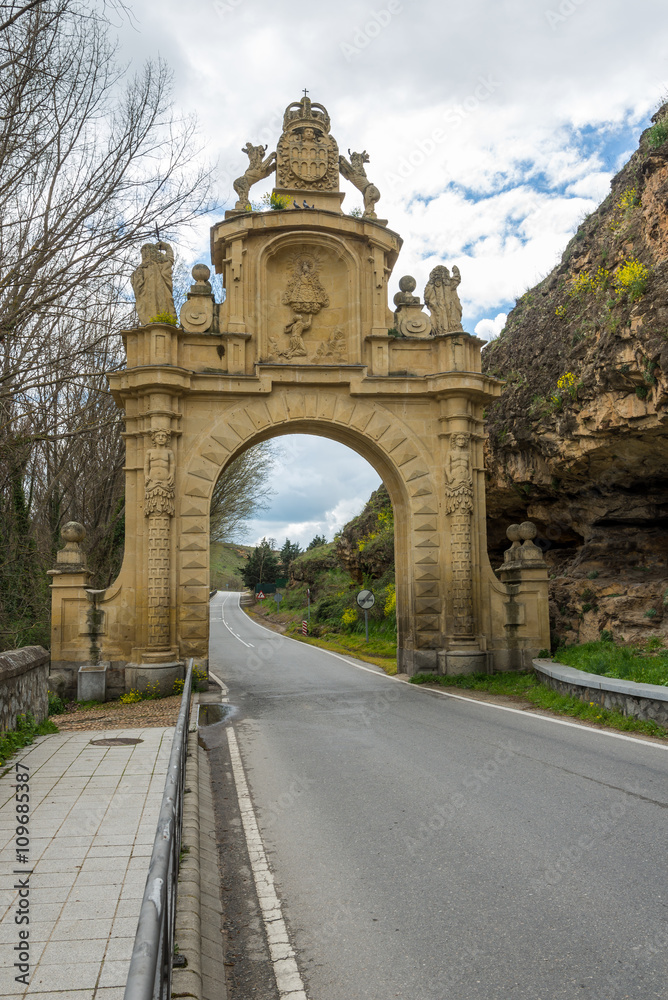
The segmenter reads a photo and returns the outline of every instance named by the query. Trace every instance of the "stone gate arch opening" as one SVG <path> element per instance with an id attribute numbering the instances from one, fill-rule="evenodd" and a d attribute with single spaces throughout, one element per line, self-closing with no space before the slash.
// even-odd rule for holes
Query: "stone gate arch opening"
<path id="1" fill-rule="evenodd" d="M 423 670 L 445 673 L 521 667 L 549 643 L 547 571 L 530 524 L 512 527 L 503 569 L 495 576 L 487 556 L 486 534 L 483 407 L 501 393 L 502 382 L 481 373 L 480 340 L 463 330 L 458 267 L 434 266 L 420 301 L 412 276 L 402 277 L 391 309 L 387 287 L 403 242 L 375 212 L 381 194 L 366 176 L 367 152 L 340 158 L 326 109 L 305 96 L 288 107 L 275 154 L 247 142 L 250 167 L 234 185 L 240 200 L 211 231 L 211 262 L 224 281 L 225 301 L 215 302 L 206 265 L 198 264 L 178 325 L 162 321 L 174 312 L 171 284 L 172 249 L 163 242 L 142 248 L 142 262 L 132 276 L 140 325 L 123 333 L 128 365 L 107 377 L 126 422 L 126 545 L 123 565 L 117 581 L 96 599 L 96 645 L 108 667 L 111 690 L 158 683 L 169 687 L 190 655 L 203 666 L 208 654 L 209 501 L 220 470 L 251 444 L 293 432 L 318 434 L 345 443 L 372 463 L 387 486 L 394 505 L 399 630 L 398 667 L 408 675 Z M 76 687 L 76 670 L 91 657 L 88 575 L 78 539 L 61 551 L 53 574 L 52 669 L 63 671 L 69 691 Z M 248 202 L 250 185 L 276 171 L 271 209 L 256 211 Z M 341 208 L 340 173 L 364 194 L 364 214 L 346 215 Z"/>
<path id="2" fill-rule="evenodd" d="M 315 449 L 318 441 L 325 438 L 343 446 L 347 452 L 357 455 L 376 472 L 381 484 L 385 486 L 389 495 L 393 511 L 397 617 L 397 631 L 399 644 L 404 647 L 404 634 L 410 619 L 406 605 L 407 599 L 406 589 L 403 584 L 406 579 L 408 553 L 401 546 L 401 540 L 407 537 L 408 526 L 405 522 L 410 508 L 408 495 L 401 477 L 379 448 L 359 431 L 353 428 L 342 428 L 316 418 L 307 422 L 303 420 L 290 422 L 251 438 L 235 453 L 231 454 L 211 486 L 212 495 L 218 477 L 247 450 L 264 441 L 276 441 L 279 445 L 295 434 L 303 435 L 313 439 Z M 358 514 L 373 488 L 373 485 L 363 499 L 358 496 L 359 508 L 354 514 Z M 279 476 L 284 459 L 279 459 L 277 466 Z"/>

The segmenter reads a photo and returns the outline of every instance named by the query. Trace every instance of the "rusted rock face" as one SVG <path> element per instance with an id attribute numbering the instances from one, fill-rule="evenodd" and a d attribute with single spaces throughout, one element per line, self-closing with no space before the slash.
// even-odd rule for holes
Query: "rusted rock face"
<path id="1" fill-rule="evenodd" d="M 508 380 L 503 397 L 488 408 L 486 457 L 490 555 L 494 565 L 499 563 L 507 520 L 527 516 L 538 525 L 552 576 L 552 626 L 562 639 L 587 641 L 606 629 L 622 640 L 641 641 L 653 637 L 668 641 L 668 614 L 664 623 L 664 598 L 668 583 L 668 142 L 654 149 L 649 129 L 628 163 L 613 180 L 609 197 L 584 222 L 565 250 L 560 266 L 518 301 L 501 336 L 483 351 L 483 370 Z M 586 577 L 601 599 L 583 613 L 578 596 Z"/>

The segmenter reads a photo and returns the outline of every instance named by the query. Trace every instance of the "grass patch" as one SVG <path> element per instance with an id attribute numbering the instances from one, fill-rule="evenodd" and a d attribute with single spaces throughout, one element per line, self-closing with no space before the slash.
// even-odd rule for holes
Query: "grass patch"
<path id="1" fill-rule="evenodd" d="M 396 643 L 371 636 L 368 645 L 363 636 L 351 634 L 326 633 L 320 637 L 304 636 L 299 632 L 287 631 L 291 637 L 315 646 L 345 655 L 353 655 L 358 659 L 368 662 L 380 667 L 389 675 L 397 674 L 396 649 Z"/>
<path id="2" fill-rule="evenodd" d="M 533 672 L 504 672 L 492 675 L 478 674 L 451 677 L 434 674 L 419 674 L 411 678 L 411 683 L 435 685 L 481 691 L 523 699 L 542 709 L 627 732 L 633 732 L 668 739 L 668 731 L 651 721 L 639 720 L 625 716 L 619 711 L 609 710 L 590 702 L 584 702 L 573 696 L 560 695 L 539 681 Z"/>
<path id="3" fill-rule="evenodd" d="M 31 713 L 17 716 L 16 729 L 0 733 L 0 765 L 2 765 L 20 749 L 33 743 L 36 737 L 59 732 L 58 728 L 52 720 L 48 718 L 38 725 Z"/>
<path id="4" fill-rule="evenodd" d="M 555 661 L 583 671 L 611 678 L 629 680 L 634 682 L 668 686 L 668 650 L 662 650 L 656 655 L 648 655 L 637 648 L 617 646 L 608 641 L 598 641 L 558 649 L 554 656 Z"/>

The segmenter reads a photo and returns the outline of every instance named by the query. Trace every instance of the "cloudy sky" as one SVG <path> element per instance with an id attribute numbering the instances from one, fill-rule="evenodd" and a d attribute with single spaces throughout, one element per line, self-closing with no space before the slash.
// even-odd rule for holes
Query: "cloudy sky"
<path id="1" fill-rule="evenodd" d="M 132 21 L 119 24 L 120 54 L 131 66 L 160 55 L 174 70 L 174 99 L 181 110 L 198 115 L 203 153 L 216 167 L 217 219 L 235 200 L 232 183 L 249 162 L 240 149 L 248 139 L 276 147 L 284 109 L 308 87 L 310 98 L 327 106 L 338 147 L 369 152 L 368 176 L 382 192 L 377 211 L 405 241 L 392 281 L 410 272 L 421 291 L 434 264 L 459 265 L 465 328 L 487 339 L 498 333 L 515 299 L 553 267 L 578 223 L 608 193 L 610 179 L 628 157 L 658 104 L 668 98 L 668 21 L 663 0 L 474 0 L 463 3 L 434 0 L 316 3 L 262 0 L 213 0 L 188 7 L 179 0 L 131 0 Z M 250 527 L 246 542 L 268 535 L 307 543 L 316 531 L 329 535 L 357 511 L 380 481 L 360 457 L 325 439 L 281 438 L 274 507 Z M 209 217 L 181 250 L 185 256 L 207 260 Z M 360 194 L 343 180 L 345 212 L 360 203 Z M 253 189 L 254 199 L 272 186 L 270 181 Z"/>

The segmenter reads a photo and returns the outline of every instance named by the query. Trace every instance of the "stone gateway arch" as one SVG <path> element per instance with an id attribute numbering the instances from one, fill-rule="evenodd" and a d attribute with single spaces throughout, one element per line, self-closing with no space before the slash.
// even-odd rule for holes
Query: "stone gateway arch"
<path id="1" fill-rule="evenodd" d="M 94 644 L 106 666 L 110 692 L 157 682 L 169 687 L 188 656 L 205 666 L 208 657 L 209 507 L 214 484 L 225 467 L 251 445 L 287 433 L 309 433 L 338 440 L 366 458 L 384 480 L 394 506 L 399 670 L 449 673 L 524 667 L 549 642 L 547 571 L 529 522 L 509 530 L 512 543 L 498 577 L 491 568 L 486 549 L 483 407 L 501 393 L 502 383 L 481 373 L 480 340 L 462 331 L 458 269 L 439 265 L 431 273 L 422 305 L 411 276 L 402 278 L 391 310 L 387 287 L 403 241 L 375 214 L 379 193 L 366 176 L 367 153 L 339 157 L 326 109 L 305 97 L 286 109 L 276 155 L 247 143 L 251 166 L 234 188 L 244 196 L 254 182 L 276 170 L 273 208 L 255 212 L 241 199 L 211 231 L 211 259 L 226 288 L 222 304 L 213 299 L 207 266 L 197 264 L 178 326 L 171 322 L 171 249 L 165 244 L 145 248 L 133 281 L 142 325 L 124 333 L 127 368 L 109 375 L 110 387 L 126 418 L 126 547 L 120 576 L 105 592 L 91 596 L 78 531 L 71 528 L 53 573 L 52 670 L 63 672 L 71 689 Z M 365 195 L 363 215 L 346 215 L 341 210 L 340 172 Z"/>

